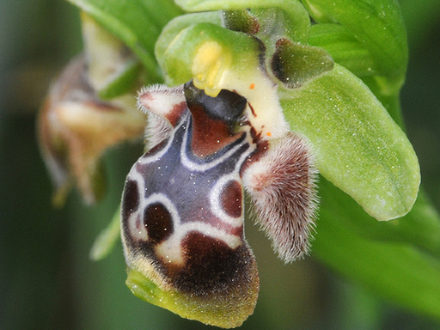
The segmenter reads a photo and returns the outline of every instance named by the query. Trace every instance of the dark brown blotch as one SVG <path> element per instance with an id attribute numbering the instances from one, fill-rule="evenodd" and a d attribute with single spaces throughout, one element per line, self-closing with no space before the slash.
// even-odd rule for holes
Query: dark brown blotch
<path id="1" fill-rule="evenodd" d="M 227 182 L 222 191 L 220 196 L 220 200 L 221 206 L 225 213 L 233 217 L 240 217 L 242 213 L 242 187 L 240 183 L 234 180 Z"/>
<path id="2" fill-rule="evenodd" d="M 136 211 L 139 205 L 139 192 L 137 184 L 137 182 L 129 179 L 126 183 L 125 186 L 123 198 L 123 203 L 122 207 L 123 213 L 123 218 L 125 219 L 129 217 L 129 215 Z"/>
<path id="3" fill-rule="evenodd" d="M 227 244 L 222 241 L 197 232 L 190 232 L 182 242 L 182 247 L 185 260 L 185 267 L 174 276 L 174 284 L 178 290 L 198 296 L 208 297 L 213 294 L 217 294 L 221 296 L 237 290 L 242 290 L 246 291 L 247 287 L 254 281 L 255 273 L 255 261 L 252 253 L 245 242 L 235 249 L 231 249 Z"/>
<path id="4" fill-rule="evenodd" d="M 173 224 L 172 217 L 170 213 L 164 205 L 160 203 L 153 203 L 146 208 L 144 214 L 144 225 L 147 231 L 148 235 L 148 241 L 153 244 L 157 244 L 161 242 L 171 235 L 173 231 Z"/>

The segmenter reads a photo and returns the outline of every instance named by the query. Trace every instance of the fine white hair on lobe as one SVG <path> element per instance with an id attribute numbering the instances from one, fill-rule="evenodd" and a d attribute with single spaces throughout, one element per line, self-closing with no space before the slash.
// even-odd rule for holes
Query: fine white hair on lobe
<path id="1" fill-rule="evenodd" d="M 304 139 L 293 133 L 289 133 L 276 141 L 272 140 L 266 153 L 247 168 L 243 174 L 244 186 L 249 193 L 253 204 L 253 211 L 257 217 L 256 221 L 271 240 L 273 248 L 286 263 L 302 257 L 308 253 L 311 232 L 314 228 L 314 220 L 317 201 L 315 182 L 317 174 L 308 143 Z"/>
<path id="2" fill-rule="evenodd" d="M 157 145 L 169 137 L 172 133 L 172 127 L 170 123 L 162 117 L 152 112 L 150 112 L 148 116 L 147 125 L 145 128 L 145 142 L 146 150 L 150 150 Z"/>
<path id="3" fill-rule="evenodd" d="M 180 117 L 186 108 L 186 105 L 182 86 L 171 88 L 164 85 L 155 85 L 143 88 L 139 91 L 137 99 L 138 108 L 143 112 L 148 113 L 148 122 L 145 130 L 146 150 L 150 150 L 171 135 L 173 127 L 176 125 Z"/>
<path id="4" fill-rule="evenodd" d="M 156 84 L 152 86 L 142 88 L 138 93 L 137 99 L 137 103 L 140 110 L 147 113 L 152 112 L 165 117 L 172 111 L 175 105 L 185 101 L 183 91 L 183 87 L 181 86 L 170 88 L 165 85 Z"/>

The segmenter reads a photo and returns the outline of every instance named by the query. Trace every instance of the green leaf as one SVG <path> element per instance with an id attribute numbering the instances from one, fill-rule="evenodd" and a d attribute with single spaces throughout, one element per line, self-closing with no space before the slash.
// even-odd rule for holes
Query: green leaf
<path id="1" fill-rule="evenodd" d="M 367 49 L 374 60 L 374 66 L 380 73 L 380 75 L 386 76 L 391 82 L 398 82 L 398 88 L 403 81 L 408 58 L 408 53 L 405 28 L 399 6 L 397 1 L 392 0 L 302 0 L 312 17 L 319 23 L 336 23 L 342 25 L 360 44 L 363 48 Z"/>
<path id="2" fill-rule="evenodd" d="M 440 288 L 438 284 L 440 277 L 440 262 L 404 241 L 397 243 L 391 239 L 382 241 L 369 239 L 355 231 L 348 225 L 350 221 L 354 225 L 361 218 L 366 218 L 358 229 L 370 230 L 370 226 L 390 227 L 396 222 L 384 223 L 379 223 L 370 218 L 347 196 L 327 182 L 323 181 L 320 185 L 320 190 L 323 197 L 320 212 L 320 217 L 317 227 L 317 237 L 313 244 L 312 252 L 315 257 L 343 275 L 360 283 L 389 300 L 414 311 L 440 319 Z M 419 227 L 413 220 L 426 216 L 421 211 L 427 204 L 420 200 L 419 207 L 415 208 L 406 216 L 398 220 L 402 224 L 407 223 L 412 229 L 414 236 L 418 236 Z M 439 229 L 438 216 L 434 214 L 436 218 L 437 224 L 432 234 L 425 237 L 437 238 L 437 249 L 439 245 Z M 387 233 L 382 236 L 386 239 Z M 409 231 L 407 237 L 411 237 Z"/>
<path id="3" fill-rule="evenodd" d="M 155 43 L 164 25 L 172 18 L 180 14 L 180 9 L 170 0 L 164 0 L 159 2 L 151 0 L 132 0 L 128 1 L 110 0 L 68 0 L 86 12 L 105 28 L 125 43 L 136 54 L 147 70 L 148 74 L 148 80 L 152 82 L 162 81 L 161 74 L 157 66 L 153 51 Z"/>
<path id="4" fill-rule="evenodd" d="M 287 29 L 286 33 L 292 40 L 305 42 L 308 37 L 310 26 L 310 19 L 308 13 L 300 2 L 296 0 L 214 0 L 176 0 L 176 3 L 185 10 L 191 12 L 202 11 L 225 10 L 237 10 L 250 8 L 253 9 L 280 9 L 284 14 Z M 275 24 L 278 22 L 269 22 L 268 20 L 267 24 Z"/>
<path id="5" fill-rule="evenodd" d="M 98 236 L 92 246 L 90 253 L 90 258 L 95 261 L 103 260 L 112 250 L 120 237 L 120 209 L 119 207 L 112 219 L 110 223 Z"/>
<path id="6" fill-rule="evenodd" d="M 323 176 L 354 198 L 370 215 L 380 220 L 388 220 L 402 216 L 410 210 L 417 196 L 420 180 L 418 160 L 411 145 L 404 134 L 391 118 L 381 104 L 364 84 L 350 72 L 338 64 L 332 71 L 306 84 L 303 88 L 286 91 L 281 94 L 281 103 L 292 130 L 304 134 L 311 142 L 315 149 L 318 168 Z"/>
<path id="7" fill-rule="evenodd" d="M 440 218 L 436 210 L 432 207 L 424 196 L 423 192 L 420 192 L 414 206 L 408 214 L 403 217 L 387 222 L 381 222 L 375 221 L 351 198 L 325 179 L 321 178 L 319 186 L 319 190 L 322 197 L 321 209 L 325 210 L 323 214 L 332 215 L 332 221 L 339 223 L 346 230 L 367 240 L 411 244 L 427 254 L 440 258 Z"/>

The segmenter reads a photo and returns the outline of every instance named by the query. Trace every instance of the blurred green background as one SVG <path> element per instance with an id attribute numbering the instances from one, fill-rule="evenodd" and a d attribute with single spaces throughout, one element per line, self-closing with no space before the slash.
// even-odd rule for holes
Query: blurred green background
<path id="1" fill-rule="evenodd" d="M 81 50 L 81 41 L 78 11 L 66 2 L 59 0 L 0 0 L 0 303 L 0 329 L 201 329 L 206 327 L 196 322 L 184 320 L 167 311 L 148 304 L 134 297 L 125 286 L 125 267 L 120 243 L 107 259 L 96 263 L 89 260 L 89 250 L 98 232 L 107 225 L 119 202 L 125 174 L 142 149 L 141 144 L 127 144 L 117 147 L 106 154 L 105 159 L 110 191 L 99 205 L 91 208 L 84 206 L 76 192 L 71 194 L 65 207 L 59 211 L 51 207 L 51 185 L 39 153 L 35 130 L 36 112 L 52 79 L 71 57 Z M 276 258 L 263 234 L 253 224 L 247 223 L 247 237 L 257 257 L 261 280 L 260 297 L 254 314 L 244 323 L 244 329 L 439 329 L 440 322 L 413 314 L 383 300 L 354 283 L 339 277 L 311 258 L 285 266 Z M 433 203 L 440 209 L 440 45 L 440 5 L 438 0 L 401 0 L 407 25 L 410 48 L 410 60 L 406 84 L 402 93 L 402 103 L 407 131 L 420 159 L 423 183 Z"/>

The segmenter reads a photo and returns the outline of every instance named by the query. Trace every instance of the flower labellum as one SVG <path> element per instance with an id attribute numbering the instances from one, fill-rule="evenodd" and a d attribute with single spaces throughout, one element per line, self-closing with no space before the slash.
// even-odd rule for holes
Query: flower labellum
<path id="1" fill-rule="evenodd" d="M 276 251 L 284 261 L 290 262 L 307 252 L 309 234 L 313 224 L 315 198 L 314 183 L 315 171 L 305 139 L 288 131 L 268 133 L 258 116 L 261 115 L 248 99 L 234 91 L 223 89 L 214 97 L 197 88 L 191 81 L 182 86 L 173 88 L 154 86 L 141 91 L 138 98 L 139 107 L 150 115 L 147 135 L 156 137 L 150 148 L 133 166 L 127 177 L 122 200 L 122 239 L 129 272 L 127 284 L 135 295 L 187 318 L 226 328 L 239 326 L 254 311 L 259 289 L 259 281 L 255 258 L 245 239 L 243 224 L 244 216 L 243 187 L 248 191 L 254 204 L 258 221 L 271 240 Z"/>

